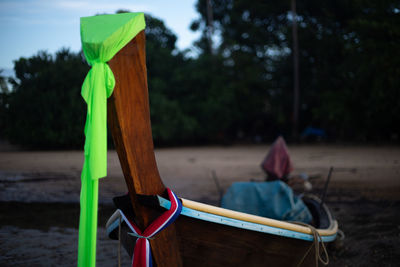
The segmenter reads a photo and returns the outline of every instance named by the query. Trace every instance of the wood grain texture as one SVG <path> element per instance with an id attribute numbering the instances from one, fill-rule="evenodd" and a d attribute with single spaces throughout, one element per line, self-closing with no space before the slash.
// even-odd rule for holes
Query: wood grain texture
<path id="1" fill-rule="evenodd" d="M 249 231 L 238 228 L 208 222 L 191 218 L 184 216 L 180 216 L 176 222 L 176 227 L 181 243 L 180 249 L 183 260 L 184 266 L 205 266 L 205 262 L 208 267 L 215 266 L 286 266 L 297 266 L 300 261 L 312 244 L 311 242 L 267 234 L 253 231 Z M 312 250 L 301 266 L 314 266 Z"/>
<path id="2" fill-rule="evenodd" d="M 151 129 L 148 94 L 145 49 L 145 35 L 143 30 L 110 60 L 109 65 L 113 72 L 116 80 L 114 91 L 108 102 L 108 121 L 129 192 L 136 217 L 136 222 L 142 230 L 148 225 L 160 214 L 139 204 L 136 200 L 136 195 L 141 194 L 145 195 L 164 194 L 166 188 L 160 178 L 155 159 Z M 152 251 L 156 266 L 182 266 L 174 223 L 158 234 L 155 239 L 151 240 Z"/>
<path id="3" fill-rule="evenodd" d="M 176 228 L 179 239 L 179 245 L 180 254 L 182 258 L 183 266 L 195 267 L 200 266 L 216 267 L 255 266 L 281 266 L 283 267 L 300 266 L 304 267 L 315 266 L 315 251 L 312 242 L 241 229 L 220 224 L 211 223 L 209 222 L 184 216 L 180 216 L 175 223 Z M 122 244 L 131 256 L 133 252 L 132 244 L 135 240 L 127 238 L 127 232 L 123 228 L 122 233 Z M 305 260 L 301 261 L 306 254 Z"/>

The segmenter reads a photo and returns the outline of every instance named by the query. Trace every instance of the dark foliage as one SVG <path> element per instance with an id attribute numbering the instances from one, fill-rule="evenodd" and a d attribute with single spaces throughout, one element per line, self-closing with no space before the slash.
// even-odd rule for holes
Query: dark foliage
<path id="1" fill-rule="evenodd" d="M 7 95 L 7 103 L 2 103 L 6 113 L 4 133 L 11 142 L 16 143 L 28 148 L 41 148 L 45 149 L 54 148 L 77 148 L 83 146 L 83 132 L 85 107 L 80 96 L 80 89 L 83 78 L 89 69 L 80 53 L 73 53 L 66 49 L 62 49 L 53 56 L 45 52 L 41 52 L 30 58 L 21 58 L 15 62 L 14 70 L 18 81 L 14 83 L 13 91 Z"/>
<path id="2" fill-rule="evenodd" d="M 355 141 L 399 141 L 400 105 L 399 57 L 400 31 L 400 5 L 398 1 L 375 1 L 369 0 L 347 1 L 297 1 L 298 29 L 300 56 L 300 125 L 303 129 L 308 126 L 325 128 L 332 140 Z M 292 56 L 291 52 L 292 40 L 292 21 L 290 1 L 213 0 L 213 26 L 222 38 L 218 53 L 224 57 L 224 64 L 230 69 L 225 75 L 230 75 L 236 95 L 240 82 L 242 90 L 250 97 L 243 103 L 247 109 L 254 107 L 263 127 L 256 127 L 257 122 L 247 111 L 245 116 L 250 120 L 244 131 L 254 128 L 263 136 L 280 133 L 288 133 L 291 127 L 293 92 Z M 206 53 L 208 49 L 205 43 L 207 28 L 206 0 L 199 0 L 196 6 L 202 17 L 193 23 L 192 28 L 203 31 L 203 36 L 198 45 Z M 264 101 L 266 109 L 261 109 L 260 98 Z M 241 128 L 244 123 L 239 118 L 237 122 Z"/>
<path id="3" fill-rule="evenodd" d="M 291 131 L 293 107 L 292 17 L 290 11 L 290 1 L 212 0 L 213 19 L 212 24 L 207 20 L 206 0 L 199 0 L 196 6 L 201 18 L 192 23 L 191 28 L 203 34 L 195 43 L 198 53 L 196 58 L 187 57 L 187 51 L 179 51 L 176 47 L 176 36 L 162 21 L 146 15 L 146 46 L 151 117 L 154 141 L 159 145 L 177 145 L 198 143 L 271 140 L 278 134 L 288 135 Z M 400 122 L 400 49 L 400 4 L 396 1 L 376 1 L 368 0 L 346 1 L 319 1 L 311 0 L 297 2 L 300 72 L 300 130 L 310 126 L 326 129 L 328 138 L 333 141 L 382 142 L 398 142 L 400 133 L 397 126 Z M 42 51 L 29 58 L 21 58 L 15 62 L 16 79 L 11 90 L 4 87 L 5 78 L 0 75 L 0 137 L 6 137 L 13 142 L 31 148 L 82 148 L 85 106 L 80 94 L 80 87 L 89 68 L 80 53 L 74 53 L 62 48 L 55 56 Z M 215 34 L 214 45 L 210 48 L 209 32 L 211 25 Z"/>

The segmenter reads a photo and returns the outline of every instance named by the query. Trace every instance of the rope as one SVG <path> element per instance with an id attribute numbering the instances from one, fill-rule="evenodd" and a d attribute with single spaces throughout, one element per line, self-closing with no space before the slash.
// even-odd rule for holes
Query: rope
<path id="1" fill-rule="evenodd" d="M 118 267 L 121 267 L 121 221 L 122 219 L 120 214 L 119 219 L 118 236 L 118 242 L 119 240 L 118 245 Z"/>
<path id="2" fill-rule="evenodd" d="M 313 246 L 315 247 L 315 266 L 318 267 L 319 262 L 320 262 L 324 265 L 328 265 L 329 263 L 329 256 L 326 249 L 325 245 L 320 235 L 316 229 L 316 228 L 308 224 L 300 222 L 293 222 L 293 223 L 304 226 L 308 227 L 311 231 L 313 236 L 313 242 L 300 261 L 297 266 L 300 266 L 303 262 L 306 257 L 310 252 Z M 320 246 L 321 246 L 323 250 L 323 254 L 325 255 L 325 260 L 321 257 L 320 250 Z"/>

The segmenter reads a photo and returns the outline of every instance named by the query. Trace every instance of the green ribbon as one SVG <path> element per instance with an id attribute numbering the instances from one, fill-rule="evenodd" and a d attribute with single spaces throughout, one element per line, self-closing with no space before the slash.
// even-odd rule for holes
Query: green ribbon
<path id="1" fill-rule="evenodd" d="M 85 133 L 84 158 L 84 162 L 81 177 L 81 188 L 80 203 L 81 207 L 79 227 L 78 262 L 78 266 L 83 267 L 95 266 L 96 256 L 97 219 L 98 199 L 98 179 L 107 176 L 107 98 L 111 96 L 115 85 L 115 78 L 107 63 L 120 50 L 141 31 L 145 28 L 144 13 L 124 13 L 115 15 L 105 15 L 81 18 L 81 34 L 82 46 L 85 57 L 88 62 L 92 67 L 83 82 L 81 94 L 87 105 L 87 114 L 84 132 Z"/>

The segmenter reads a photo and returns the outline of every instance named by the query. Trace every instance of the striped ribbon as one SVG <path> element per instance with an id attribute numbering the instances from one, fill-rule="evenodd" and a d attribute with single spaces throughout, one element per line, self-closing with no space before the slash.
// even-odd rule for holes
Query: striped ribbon
<path id="1" fill-rule="evenodd" d="M 150 244 L 148 240 L 164 229 L 173 222 L 175 221 L 180 214 L 182 209 L 182 203 L 172 191 L 168 187 L 167 189 L 168 195 L 171 202 L 171 206 L 169 210 L 165 212 L 148 226 L 143 232 L 131 221 L 125 216 L 121 210 L 119 211 L 123 219 L 127 224 L 132 231 L 133 232 L 128 234 L 137 237 L 132 260 L 132 267 L 152 267 L 152 260 Z"/>

